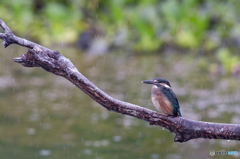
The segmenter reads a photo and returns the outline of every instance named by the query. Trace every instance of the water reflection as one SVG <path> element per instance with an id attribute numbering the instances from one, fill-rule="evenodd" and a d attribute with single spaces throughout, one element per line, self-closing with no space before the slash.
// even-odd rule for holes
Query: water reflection
<path id="1" fill-rule="evenodd" d="M 53 127 L 52 123 L 42 123 L 41 125 L 42 129 L 51 129 Z"/>
<path id="2" fill-rule="evenodd" d="M 39 151 L 39 155 L 44 156 L 48 156 L 52 153 L 50 152 L 52 151 L 44 149 Z"/>
<path id="3" fill-rule="evenodd" d="M 94 141 L 92 141 L 88 140 L 90 141 L 85 141 L 84 145 L 85 143 L 85 146 L 92 146 L 96 147 L 103 146 L 108 146 L 110 144 L 108 140 Z"/>
<path id="4" fill-rule="evenodd" d="M 27 128 L 26 130 L 29 135 L 31 135 L 35 134 L 36 130 L 33 128 Z"/>
<path id="5" fill-rule="evenodd" d="M 39 121 L 40 119 L 40 115 L 38 114 L 31 114 L 29 117 L 29 121 L 36 122 L 34 121 Z"/>
<path id="6" fill-rule="evenodd" d="M 113 139 L 114 142 L 121 142 L 122 141 L 122 137 L 120 136 L 114 136 Z"/>

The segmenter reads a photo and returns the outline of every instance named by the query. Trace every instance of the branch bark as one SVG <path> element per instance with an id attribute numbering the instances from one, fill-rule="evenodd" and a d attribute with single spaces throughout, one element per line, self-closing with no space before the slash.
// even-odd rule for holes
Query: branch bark
<path id="1" fill-rule="evenodd" d="M 73 65 L 71 61 L 62 55 L 57 51 L 53 51 L 49 49 L 25 39 L 20 38 L 14 35 L 8 26 L 4 22 L 1 18 L 0 21 L 0 25 L 4 31 L 4 33 L 0 33 L 0 37 L 3 41 L 3 45 L 5 48 L 11 44 L 15 44 L 23 46 L 29 48 L 28 52 L 19 57 L 14 58 L 13 61 L 21 64 L 25 67 L 41 67 L 47 71 L 52 73 L 63 77 L 67 79 L 88 95 L 94 100 L 104 107 L 110 111 L 114 111 L 118 113 L 124 114 L 144 120 L 150 123 L 150 125 L 157 125 L 165 128 L 176 134 L 174 141 L 177 142 L 185 142 L 192 139 L 198 138 L 219 139 L 236 140 L 240 140 L 240 125 L 236 124 L 230 124 L 216 123 L 197 121 L 190 120 L 183 117 L 175 117 L 165 116 L 155 111 L 150 110 L 142 107 L 113 98 L 101 90 L 80 73 L 77 68 Z"/>

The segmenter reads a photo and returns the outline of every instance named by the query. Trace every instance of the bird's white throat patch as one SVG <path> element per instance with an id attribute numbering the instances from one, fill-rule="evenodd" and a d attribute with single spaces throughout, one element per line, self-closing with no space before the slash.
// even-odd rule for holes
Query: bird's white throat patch
<path id="1" fill-rule="evenodd" d="M 155 85 L 153 85 L 153 88 L 159 88 Z"/>

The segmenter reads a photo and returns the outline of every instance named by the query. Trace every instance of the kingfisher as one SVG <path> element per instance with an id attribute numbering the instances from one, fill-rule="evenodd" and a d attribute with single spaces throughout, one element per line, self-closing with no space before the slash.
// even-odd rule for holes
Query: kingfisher
<path id="1" fill-rule="evenodd" d="M 145 80 L 141 82 L 147 84 L 152 84 L 151 97 L 153 104 L 158 111 L 162 112 L 168 116 L 174 116 L 172 117 L 180 116 L 182 117 L 179 104 L 177 97 L 173 91 L 170 84 L 166 79 L 160 78 L 155 78 L 157 79 L 149 80 Z"/>

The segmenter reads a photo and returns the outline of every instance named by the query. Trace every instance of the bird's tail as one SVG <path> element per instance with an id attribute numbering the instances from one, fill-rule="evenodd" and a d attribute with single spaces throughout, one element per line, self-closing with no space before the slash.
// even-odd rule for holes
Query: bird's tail
<path id="1" fill-rule="evenodd" d="M 178 115 L 182 117 L 180 110 L 180 108 L 178 108 Z"/>

